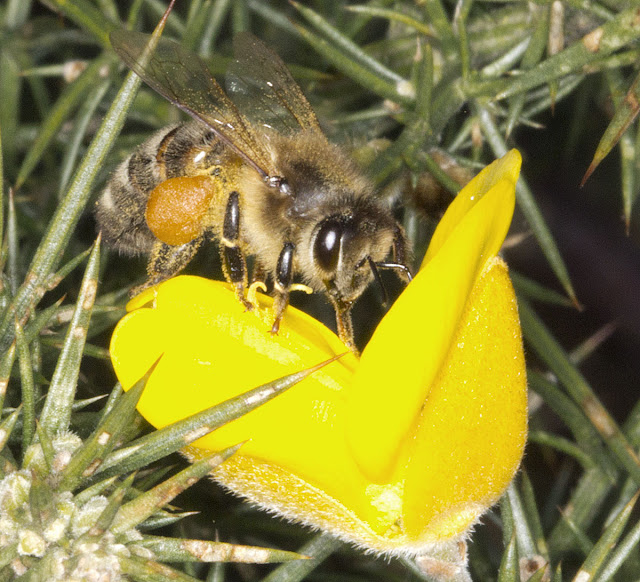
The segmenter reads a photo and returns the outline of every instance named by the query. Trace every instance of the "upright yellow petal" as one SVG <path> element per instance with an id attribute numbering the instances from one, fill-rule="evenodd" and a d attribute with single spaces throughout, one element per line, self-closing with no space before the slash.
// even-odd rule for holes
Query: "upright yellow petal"
<path id="1" fill-rule="evenodd" d="M 452 234 L 467 214 L 484 196 L 495 188 L 504 179 L 507 183 L 500 188 L 513 189 L 514 193 L 519 174 L 522 161 L 520 153 L 515 148 L 485 168 L 468 183 L 459 193 L 449 207 L 439 224 L 431 240 L 423 261 L 423 266 L 430 261 L 433 256 L 437 254 L 444 243 Z M 510 199 L 505 199 L 505 206 L 493 208 L 497 212 L 492 221 L 493 228 L 484 242 L 487 256 L 492 256 L 497 254 L 508 231 L 513 213 L 513 207 Z"/>
<path id="2" fill-rule="evenodd" d="M 457 349 L 451 350 L 434 383 L 418 419 L 418 428 L 411 442 L 410 459 L 405 475 L 403 522 L 408 536 L 431 541 L 440 541 L 461 533 L 497 500 L 512 479 L 520 463 L 526 439 L 527 423 L 526 371 L 516 301 L 506 266 L 499 258 L 491 259 L 474 287 L 453 341 Z"/>
<path id="3" fill-rule="evenodd" d="M 461 191 L 439 224 L 420 271 L 385 316 L 363 352 L 349 395 L 347 439 L 355 459 L 365 475 L 375 483 L 388 482 L 402 457 L 399 449 L 415 430 L 419 414 L 437 375 L 454 344 L 453 340 L 472 288 L 487 260 L 497 253 L 509 228 L 515 202 L 515 187 L 521 159 L 519 153 L 515 149 L 486 168 Z"/>

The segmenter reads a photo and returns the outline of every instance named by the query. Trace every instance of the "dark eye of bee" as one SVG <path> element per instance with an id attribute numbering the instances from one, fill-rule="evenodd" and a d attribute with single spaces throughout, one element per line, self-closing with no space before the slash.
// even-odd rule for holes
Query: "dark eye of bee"
<path id="1" fill-rule="evenodd" d="M 341 239 L 344 233 L 344 225 L 338 221 L 330 218 L 323 221 L 315 240 L 314 245 L 314 259 L 322 269 L 328 272 L 335 271 L 337 267 L 339 259 Z"/>

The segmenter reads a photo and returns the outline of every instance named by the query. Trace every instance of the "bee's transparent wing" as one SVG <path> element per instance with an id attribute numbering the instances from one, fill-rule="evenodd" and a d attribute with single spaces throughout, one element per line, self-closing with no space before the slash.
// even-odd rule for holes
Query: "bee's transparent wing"
<path id="1" fill-rule="evenodd" d="M 242 32 L 234 38 L 234 59 L 226 74 L 226 87 L 230 97 L 243 113 L 252 123 L 274 129 L 282 133 L 289 134 L 302 130 L 322 133 L 316 116 L 310 105 L 284 63 L 276 53 L 250 33 Z"/>
<path id="2" fill-rule="evenodd" d="M 272 176 L 276 174 L 271 158 L 262 143 L 264 136 L 255 133 L 248 121 L 240 112 L 221 87 L 213 78 L 206 64 L 195 54 L 182 48 L 179 44 L 171 40 L 161 39 L 153 55 L 146 66 L 140 65 L 140 58 L 149 40 L 150 35 L 132 31 L 116 30 L 110 36 L 113 48 L 123 61 L 153 89 L 194 118 L 206 124 L 221 139 L 241 156 L 263 176 Z"/>

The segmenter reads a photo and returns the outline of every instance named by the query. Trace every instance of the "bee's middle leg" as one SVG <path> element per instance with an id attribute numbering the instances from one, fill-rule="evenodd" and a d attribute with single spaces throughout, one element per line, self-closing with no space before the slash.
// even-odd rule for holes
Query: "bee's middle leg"
<path id="1" fill-rule="evenodd" d="M 280 253 L 276 269 L 274 283 L 275 299 L 273 307 L 274 313 L 274 322 L 271 329 L 271 334 L 277 334 L 279 330 L 281 320 L 285 309 L 289 302 L 290 289 L 293 278 L 293 262 L 295 246 L 291 243 L 287 242 Z"/>
<path id="2" fill-rule="evenodd" d="M 234 285 L 236 295 L 240 302 L 244 305 L 247 310 L 253 309 L 253 305 L 244 297 L 244 292 L 247 281 L 247 269 L 245 257 L 239 245 L 240 239 L 240 216 L 239 195 L 237 191 L 233 191 L 229 196 L 227 203 L 223 224 L 223 230 L 221 242 L 222 248 L 223 267 L 225 278 Z"/>
<path id="3" fill-rule="evenodd" d="M 158 241 L 153 246 L 147 267 L 147 272 L 148 278 L 146 282 L 134 288 L 130 291 L 131 297 L 148 288 L 160 283 L 176 275 L 189 263 L 196 253 L 202 242 L 202 236 L 182 245 L 174 246 Z"/>

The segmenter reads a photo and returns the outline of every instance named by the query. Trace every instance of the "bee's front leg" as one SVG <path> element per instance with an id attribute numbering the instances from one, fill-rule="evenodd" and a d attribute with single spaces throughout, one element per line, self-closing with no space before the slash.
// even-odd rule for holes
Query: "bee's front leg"
<path id="1" fill-rule="evenodd" d="M 180 245 L 171 245 L 158 241 L 153 246 L 147 268 L 148 279 L 145 283 L 131 289 L 130 295 L 133 296 L 148 288 L 160 283 L 172 277 L 178 273 L 189 263 L 196 253 L 202 242 L 204 236 L 200 236 L 195 239 L 187 243 Z"/>
<path id="2" fill-rule="evenodd" d="M 293 278 L 293 262 L 295 246 L 291 243 L 287 242 L 280 253 L 276 269 L 274 283 L 275 299 L 273 308 L 275 317 L 271 330 L 271 334 L 277 334 L 284 311 L 289 302 L 290 289 Z"/>
<path id="3" fill-rule="evenodd" d="M 239 245 L 240 239 L 240 216 L 239 193 L 234 190 L 229 196 L 226 207 L 223 225 L 223 230 L 221 242 L 222 246 L 223 263 L 223 267 L 225 278 L 234 285 L 236 294 L 240 302 L 244 305 L 247 310 L 253 309 L 253 305 L 245 299 L 244 294 L 247 270 L 245 257 Z"/>

